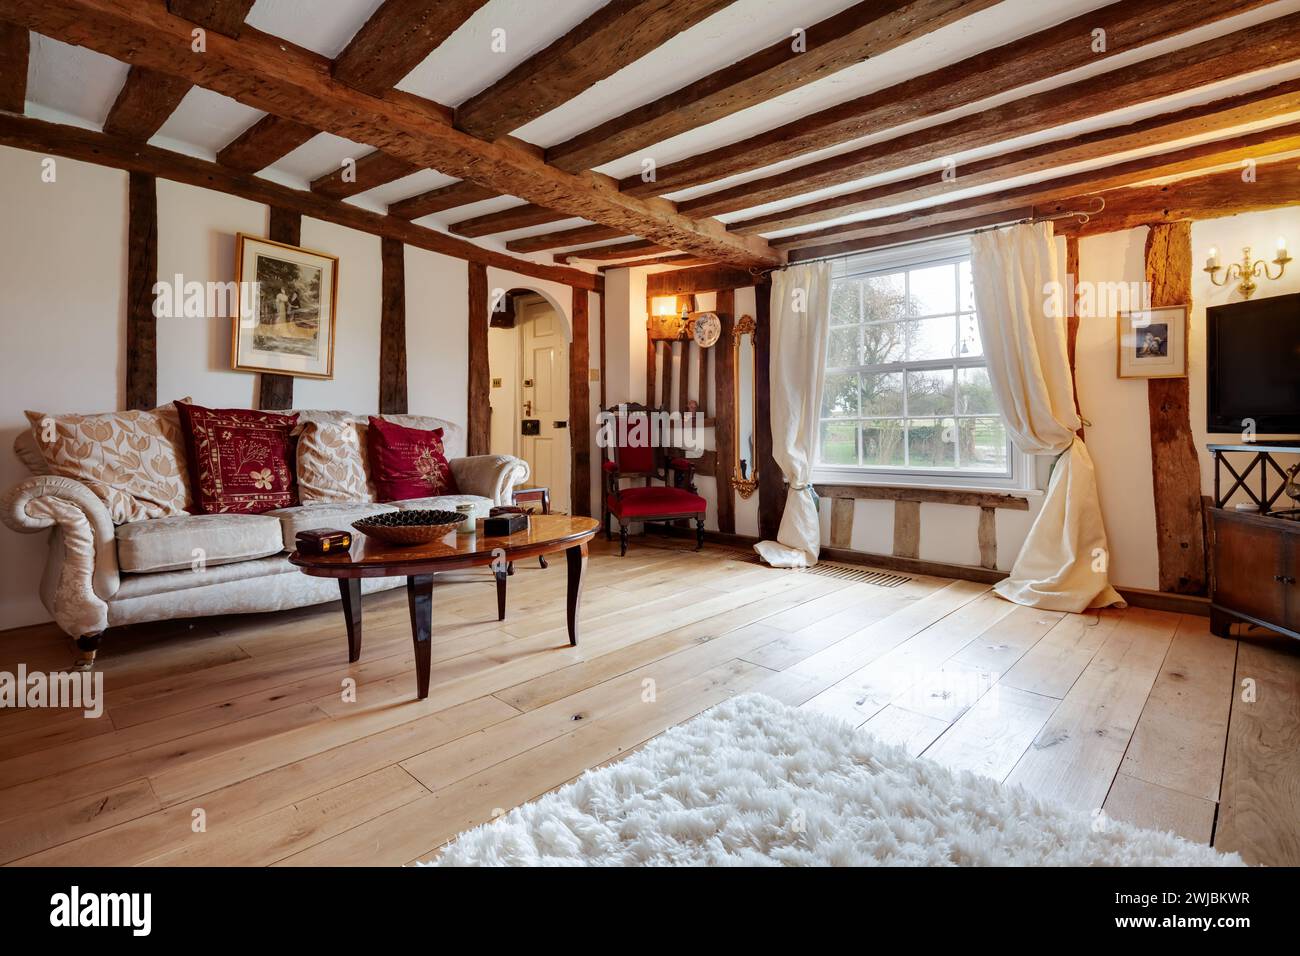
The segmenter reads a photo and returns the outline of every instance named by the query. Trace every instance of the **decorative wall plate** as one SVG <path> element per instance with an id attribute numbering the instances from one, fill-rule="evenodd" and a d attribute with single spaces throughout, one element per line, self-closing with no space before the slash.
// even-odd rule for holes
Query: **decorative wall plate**
<path id="1" fill-rule="evenodd" d="M 693 333 L 694 341 L 702 348 L 712 347 L 719 340 L 721 331 L 721 323 L 717 314 L 712 312 L 704 312 L 695 317 Z"/>

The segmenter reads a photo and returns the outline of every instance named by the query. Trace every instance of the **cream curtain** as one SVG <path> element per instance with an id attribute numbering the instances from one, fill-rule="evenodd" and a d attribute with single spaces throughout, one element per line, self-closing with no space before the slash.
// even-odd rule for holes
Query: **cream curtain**
<path id="1" fill-rule="evenodd" d="M 811 479 L 818 434 L 829 319 L 831 272 L 828 262 L 794 266 L 774 273 L 771 290 L 771 356 L 770 377 L 773 456 L 790 486 L 776 541 L 761 541 L 754 548 L 768 564 L 778 567 L 803 567 L 816 565 L 820 547 L 820 523 Z"/>
<path id="2" fill-rule="evenodd" d="M 1023 452 L 1036 455 L 1058 455 L 1044 501 L 1007 579 L 994 586 L 998 593 L 1017 604 L 1072 612 L 1124 602 L 1108 582 L 1109 553 L 1091 457 L 1075 433 L 1079 426 L 1068 359 L 1063 315 L 1049 315 L 1049 291 L 1059 278 L 1051 223 L 1023 224 L 972 236 L 972 270 L 976 308 L 992 387 L 1014 444 Z"/>

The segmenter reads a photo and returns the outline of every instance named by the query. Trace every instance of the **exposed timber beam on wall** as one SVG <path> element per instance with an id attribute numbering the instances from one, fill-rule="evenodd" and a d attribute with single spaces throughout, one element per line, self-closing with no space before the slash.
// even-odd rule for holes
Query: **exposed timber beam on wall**
<path id="1" fill-rule="evenodd" d="M 1055 26 L 961 61 L 741 140 L 680 161 L 659 166 L 652 184 L 634 175 L 621 181 L 620 187 L 635 195 L 665 194 L 750 171 L 966 105 L 1144 46 L 1267 4 L 1267 0 L 1240 0 L 1212 6 L 1179 0 L 1122 0 Z M 1218 40 L 1165 55 L 1106 76 L 1128 75 L 1131 82 L 1151 81 L 1161 73 L 1185 73 L 1188 56 L 1204 58 L 1209 48 L 1223 53 L 1240 72 L 1261 68 L 1269 62 L 1265 43 L 1256 45 L 1255 39 L 1284 42 L 1295 26 L 1282 18 Z M 1027 131 L 1018 115 L 1024 104 L 1014 104 L 998 117 L 1010 126 L 1006 130 L 986 111 L 976 125 L 986 125 L 998 141 Z M 1118 108 L 1125 91 L 1104 81 L 1095 90 L 1105 101 L 1104 110 Z M 1069 122 L 1070 98 L 1053 101 L 1053 126 Z M 918 162 L 957 151 L 951 147 L 922 146 Z M 1091 38 L 1094 29 L 1105 29 L 1108 41 L 1104 52 L 1093 52 Z M 1195 85 L 1213 82 L 1215 71 L 1202 61 L 1196 68 L 1205 74 Z"/>
<path id="2" fill-rule="evenodd" d="M 156 178 L 142 173 L 132 173 L 129 177 L 129 195 L 127 249 L 127 301 L 125 407 L 129 410 L 151 409 L 157 405 L 157 319 L 154 313 L 154 287 L 157 281 L 157 250 L 158 228 Z"/>
<path id="3" fill-rule="evenodd" d="M 718 289 L 714 308 L 721 319 L 722 328 L 715 350 L 715 446 L 717 454 L 716 482 L 717 522 L 719 531 L 726 534 L 735 533 L 735 491 L 731 483 L 735 465 L 737 441 L 736 435 L 735 390 L 737 371 L 735 367 L 735 352 L 733 338 L 736 318 L 734 288 Z"/>
<path id="4" fill-rule="evenodd" d="M 0 110 L 20 114 L 24 113 L 30 50 L 30 35 L 27 28 L 5 22 L 0 22 Z"/>
<path id="5" fill-rule="evenodd" d="M 603 277 L 575 269 L 541 264 L 489 250 L 441 232 L 304 191 L 287 188 L 269 180 L 167 150 L 79 128 L 0 113 L 0 144 L 153 175 L 238 196 L 272 206 L 280 206 L 312 217 L 382 237 L 389 236 L 430 251 L 569 285 L 598 290 L 603 287 Z"/>
<path id="6" fill-rule="evenodd" d="M 293 407 L 294 376 L 263 372 L 259 374 L 259 385 L 258 408 L 265 410 L 287 410 Z M 275 206 L 270 206 L 267 237 L 273 241 L 293 246 L 301 246 L 301 213 Z"/>
<path id="7" fill-rule="evenodd" d="M 1200 467 L 1191 431 L 1189 382 L 1186 377 L 1148 380 L 1153 485 L 1160 590 L 1183 594 L 1204 594 L 1207 587 L 1206 551 L 1200 487 Z M 1185 304 L 1190 312 L 1192 259 L 1190 220 L 1152 226 L 1145 244 L 1145 270 L 1153 307 Z"/>
<path id="8" fill-rule="evenodd" d="M 381 243 L 382 277 L 381 325 L 380 332 L 379 408 L 380 414 L 406 414 L 408 410 L 404 244 L 393 238 L 384 238 Z"/>
<path id="9" fill-rule="evenodd" d="M 883 3 L 871 1 L 857 4 L 806 28 L 798 44 L 790 36 L 681 88 L 601 124 L 547 149 L 546 161 L 569 171 L 593 168 L 766 101 L 920 37 L 991 5 L 991 0 L 907 0 Z"/>
<path id="10" fill-rule="evenodd" d="M 723 7 L 732 0 L 611 0 L 574 28 L 514 68 L 509 73 L 460 105 L 456 111 L 456 126 L 481 139 L 494 140 L 555 109 Z"/>
<path id="11" fill-rule="evenodd" d="M 771 297 L 771 278 L 766 276 L 755 287 L 756 315 L 755 358 L 756 420 L 755 424 L 759 503 L 758 514 L 760 538 L 775 541 L 785 504 L 785 479 L 773 455 L 773 436 L 771 424 L 771 369 L 773 350 L 772 330 L 770 313 Z"/>
<path id="12" fill-rule="evenodd" d="M 471 261 L 468 265 L 468 383 L 467 454 L 471 456 L 488 454 L 490 450 L 491 409 L 490 404 L 490 373 L 488 349 L 489 308 L 486 266 Z"/>
<path id="13" fill-rule="evenodd" d="M 591 426 L 589 370 L 590 363 L 588 294 L 586 290 L 572 289 L 572 335 L 569 352 L 569 427 L 571 470 L 571 514 L 592 516 L 591 489 Z"/>
<path id="14" fill-rule="evenodd" d="M 1078 307 L 1080 283 L 1079 264 L 1079 241 L 1077 237 L 1071 236 L 1066 239 L 1066 270 L 1070 297 L 1066 305 L 1067 354 L 1076 413 L 1080 416 L 1081 423 L 1077 431 L 1078 437 L 1084 439 L 1085 433 L 1077 383 L 1077 340 L 1080 320 Z"/>

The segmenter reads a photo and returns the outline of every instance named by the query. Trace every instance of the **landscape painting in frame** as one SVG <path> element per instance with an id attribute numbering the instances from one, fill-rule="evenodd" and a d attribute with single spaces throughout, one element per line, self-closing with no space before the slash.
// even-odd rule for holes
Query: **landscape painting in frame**
<path id="1" fill-rule="evenodd" d="M 316 378 L 332 378 L 338 261 L 334 256 L 241 234 L 237 235 L 236 276 L 241 290 L 232 343 L 232 367 L 237 370 L 255 371 Z M 243 283 L 255 283 L 247 289 Z"/>
<path id="2" fill-rule="evenodd" d="M 1119 313 L 1117 327 L 1117 375 L 1121 378 L 1164 378 L 1183 377 L 1187 375 L 1187 335 L 1188 311 L 1186 305 L 1166 306 Z"/>

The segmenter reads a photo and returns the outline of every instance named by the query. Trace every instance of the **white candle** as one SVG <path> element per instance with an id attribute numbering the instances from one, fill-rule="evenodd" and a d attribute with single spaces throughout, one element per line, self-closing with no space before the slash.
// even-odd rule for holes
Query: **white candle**
<path id="1" fill-rule="evenodd" d="M 1286 254 L 1286 240 L 1284 236 L 1279 236 L 1277 242 L 1277 258 L 1284 258 Z"/>
<path id="2" fill-rule="evenodd" d="M 1207 269 L 1216 269 L 1220 267 L 1218 252 L 1217 247 L 1211 247 L 1209 257 L 1207 261 Z"/>

